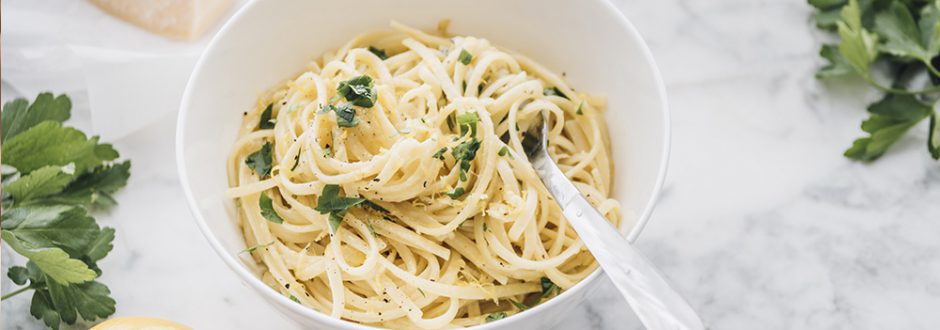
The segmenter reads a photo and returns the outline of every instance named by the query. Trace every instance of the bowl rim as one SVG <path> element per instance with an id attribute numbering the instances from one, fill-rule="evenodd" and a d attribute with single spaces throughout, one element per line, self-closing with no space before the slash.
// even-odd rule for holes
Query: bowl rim
<path id="1" fill-rule="evenodd" d="M 240 261 L 227 252 L 208 225 L 191 190 L 183 149 L 185 136 L 184 132 L 190 110 L 190 101 L 193 96 L 193 79 L 202 73 L 209 51 L 217 47 L 222 35 L 228 32 L 238 20 L 262 1 L 250 1 L 237 10 L 222 26 L 202 51 L 187 82 L 182 98 L 177 119 L 175 139 L 175 153 L 178 176 L 189 208 L 201 232 L 216 253 L 230 269 L 245 283 L 270 302 L 275 302 L 295 313 L 333 327 L 345 329 L 371 329 L 371 327 L 357 323 L 334 318 L 308 307 L 295 303 L 266 285 Z M 607 0 L 593 0 L 612 12 L 623 30 L 635 40 L 637 48 L 650 69 L 655 86 L 656 97 L 660 100 L 663 144 L 660 157 L 660 163 L 650 198 L 626 238 L 630 243 L 635 243 L 640 233 L 644 230 L 661 195 L 669 163 L 671 144 L 671 118 L 665 86 L 662 76 L 648 45 L 633 24 L 628 20 L 623 12 Z M 575 293 L 582 290 L 599 278 L 603 270 L 598 268 L 582 280 L 552 299 L 537 305 L 522 313 L 497 321 L 469 327 L 475 329 L 491 329 L 502 326 L 507 320 L 514 321 L 537 314 L 574 297 Z"/>

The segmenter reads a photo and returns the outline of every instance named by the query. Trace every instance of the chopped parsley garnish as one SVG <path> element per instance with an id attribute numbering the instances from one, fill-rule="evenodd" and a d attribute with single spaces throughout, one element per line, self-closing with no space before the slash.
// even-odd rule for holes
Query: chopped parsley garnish
<path id="1" fill-rule="evenodd" d="M 473 56 L 468 52 L 464 49 L 461 49 L 461 51 L 458 57 L 458 61 L 465 65 L 469 65 L 472 60 Z"/>
<path id="2" fill-rule="evenodd" d="M 576 110 L 576 114 L 579 115 L 583 115 L 582 107 L 584 102 L 582 101 L 579 105 Z"/>
<path id="3" fill-rule="evenodd" d="M 517 308 L 521 311 L 524 311 L 530 308 L 530 307 L 513 299 L 509 299 L 510 303 L 511 303 Z"/>
<path id="4" fill-rule="evenodd" d="M 456 187 L 452 191 L 445 193 L 452 199 L 457 199 L 465 193 L 465 189 L 462 187 Z"/>
<path id="5" fill-rule="evenodd" d="M 279 224 L 283 223 L 283 220 L 276 212 L 273 207 L 273 201 L 266 193 L 262 192 L 259 199 L 259 204 L 262 216 L 267 220 L 271 222 Z"/>
<path id="6" fill-rule="evenodd" d="M 367 228 L 372 237 L 376 237 L 377 236 L 372 223 L 371 220 L 367 222 Z"/>
<path id="7" fill-rule="evenodd" d="M 265 179 L 270 175 L 272 168 L 272 144 L 269 142 L 265 142 L 265 144 L 257 151 L 251 154 L 246 158 L 245 163 L 258 175 L 259 179 Z"/>
<path id="8" fill-rule="evenodd" d="M 369 46 L 368 49 L 369 51 L 378 57 L 383 60 L 387 59 L 388 57 L 384 49 L 377 48 L 373 46 Z"/>
<path id="9" fill-rule="evenodd" d="M 482 228 L 483 226 L 483 231 L 486 231 L 484 232 L 488 231 L 488 227 L 487 223 L 484 222 Z"/>
<path id="10" fill-rule="evenodd" d="M 346 100 L 354 105 L 367 108 L 373 107 L 377 96 L 374 86 L 373 80 L 370 76 L 362 75 L 340 83 L 337 88 L 337 93 L 343 96 Z"/>
<path id="11" fill-rule="evenodd" d="M 542 298 L 550 296 L 553 292 L 558 293 L 562 290 L 548 278 L 543 276 L 540 280 Z"/>
<path id="12" fill-rule="evenodd" d="M 456 122 L 460 125 L 461 131 L 461 135 L 466 135 L 467 131 L 471 131 L 474 137 L 476 136 L 477 128 L 477 124 L 480 120 L 479 115 L 475 112 L 466 112 L 456 116 Z"/>
<path id="13" fill-rule="evenodd" d="M 300 152 L 299 149 L 297 154 L 296 154 L 294 159 L 294 163 L 291 168 L 291 171 L 294 171 L 298 167 L 300 158 Z"/>
<path id="14" fill-rule="evenodd" d="M 383 213 L 389 213 L 389 210 L 371 201 L 367 200 L 365 200 L 362 204 L 376 211 Z"/>
<path id="15" fill-rule="evenodd" d="M 467 181 L 467 177 L 466 174 L 471 165 L 471 162 L 475 157 L 480 145 L 480 141 L 475 138 L 472 138 L 454 147 L 452 154 L 458 163 L 460 174 L 460 181 Z"/>
<path id="16" fill-rule="evenodd" d="M 514 157 L 507 146 L 504 145 L 498 152 L 498 155 L 501 156 L 507 156 L 507 154 L 510 159 L 514 159 Z"/>
<path id="17" fill-rule="evenodd" d="M 332 231 L 335 232 L 340 225 L 345 215 L 349 208 L 365 202 L 365 199 L 361 198 L 345 197 L 339 196 L 339 186 L 335 184 L 326 184 L 317 200 L 317 205 L 314 209 L 323 214 L 329 214 L 329 221 Z"/>
<path id="18" fill-rule="evenodd" d="M 273 103 L 268 105 L 262 113 L 260 118 L 259 123 L 258 129 L 273 129 L 275 125 L 274 121 L 272 119 Z"/>
<path id="19" fill-rule="evenodd" d="M 548 96 L 558 96 L 567 99 L 569 98 L 556 87 L 554 85 L 553 87 L 545 88 L 543 91 L 543 95 Z"/>
<path id="20" fill-rule="evenodd" d="M 432 154 L 432 158 L 436 158 L 442 161 L 444 160 L 444 155 L 446 152 L 448 148 L 447 147 L 443 147 L 437 151 L 433 156 Z"/>
<path id="21" fill-rule="evenodd" d="M 266 244 L 260 244 L 249 247 L 241 251 L 240 253 L 252 253 L 258 249 L 266 248 L 274 244 L 276 242 L 272 241 Z"/>
<path id="22" fill-rule="evenodd" d="M 487 323 L 505 318 L 508 315 L 504 312 L 498 312 L 488 315 L 485 319 Z"/>
<path id="23" fill-rule="evenodd" d="M 292 295 L 291 296 L 290 294 L 289 299 L 299 304 L 302 304 L 298 298 Z"/>
<path id="24" fill-rule="evenodd" d="M 420 288 L 417 288 L 418 292 L 421 293 L 422 296 L 426 297 L 426 295 L 424 291 Z"/>
<path id="25" fill-rule="evenodd" d="M 337 122 L 337 126 L 346 128 L 350 127 L 354 127 L 358 125 L 359 121 L 356 117 L 356 110 L 351 105 L 347 103 L 348 104 L 341 104 L 337 106 L 332 105 L 328 105 L 323 109 L 326 111 L 332 111 L 336 114 Z"/>
<path id="26" fill-rule="evenodd" d="M 455 116 L 452 112 L 452 114 L 448 116 L 446 122 L 448 127 L 450 131 L 453 131 L 456 125 L 455 122 L 454 116 L 455 118 Z"/>
<path id="27" fill-rule="evenodd" d="M 332 157 L 332 150 L 330 146 L 328 145 L 322 149 L 324 153 L 323 153 L 325 157 Z"/>

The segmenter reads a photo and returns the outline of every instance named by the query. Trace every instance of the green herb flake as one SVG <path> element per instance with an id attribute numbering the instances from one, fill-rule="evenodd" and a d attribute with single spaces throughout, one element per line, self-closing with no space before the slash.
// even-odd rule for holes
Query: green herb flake
<path id="1" fill-rule="evenodd" d="M 248 156 L 245 160 L 245 164 L 255 172 L 259 179 L 266 179 L 271 174 L 273 158 L 272 157 L 272 144 L 269 142 L 265 142 L 265 144 L 258 150 Z"/>
<path id="2" fill-rule="evenodd" d="M 503 145 L 498 152 L 498 155 L 501 156 L 507 156 L 511 159 L 514 159 L 514 157 L 508 147 L 508 146 Z"/>
<path id="3" fill-rule="evenodd" d="M 239 252 L 242 253 L 252 253 L 259 249 L 263 249 L 269 247 L 275 243 L 276 242 L 272 241 L 266 244 L 260 244 L 249 247 Z"/>
<path id="4" fill-rule="evenodd" d="M 273 119 L 272 120 L 273 103 L 268 105 L 262 113 L 260 117 L 258 128 L 259 130 L 264 129 L 272 129 L 275 127 L 275 123 Z"/>
<path id="5" fill-rule="evenodd" d="M 505 312 L 495 312 L 497 313 L 492 313 L 488 315 L 485 319 L 487 323 L 502 319 L 508 316 Z"/>
<path id="6" fill-rule="evenodd" d="M 373 224 L 370 219 L 370 221 L 367 222 L 367 228 L 369 232 L 373 238 L 377 237 Z"/>
<path id="7" fill-rule="evenodd" d="M 477 130 L 477 125 L 480 120 L 479 115 L 475 112 L 466 112 L 456 116 L 456 122 L 460 125 L 461 131 L 461 135 L 465 135 L 468 131 L 472 132 L 472 136 L 476 136 Z"/>
<path id="8" fill-rule="evenodd" d="M 545 88 L 543 91 L 543 95 L 548 96 L 556 96 L 561 97 L 567 99 L 569 99 L 564 93 L 560 91 L 557 87 L 553 86 L 554 87 Z"/>
<path id="9" fill-rule="evenodd" d="M 346 100 L 354 105 L 366 108 L 370 108 L 374 106 L 377 96 L 373 80 L 369 75 L 361 75 L 340 83 L 337 88 L 337 93 L 343 96 Z"/>
<path id="10" fill-rule="evenodd" d="M 584 102 L 582 101 L 578 106 L 575 113 L 578 115 L 583 115 L 583 111 L 582 110 Z"/>
<path id="11" fill-rule="evenodd" d="M 295 303 L 302 304 L 300 300 L 295 296 L 294 295 L 290 295 L 289 298 L 291 300 L 295 302 Z"/>
<path id="12" fill-rule="evenodd" d="M 562 290 L 547 277 L 541 277 L 540 282 L 542 297 L 544 298 L 550 296 L 553 292 L 557 294 Z"/>
<path id="13" fill-rule="evenodd" d="M 464 65 L 469 65 L 472 60 L 473 56 L 468 52 L 464 49 L 461 49 L 461 53 L 460 51 L 458 58 L 458 61 Z"/>
<path id="14" fill-rule="evenodd" d="M 369 52 L 370 52 L 378 57 L 382 60 L 386 60 L 388 57 L 384 49 L 377 48 L 373 46 L 369 46 L 368 48 Z"/>
<path id="15" fill-rule="evenodd" d="M 291 168 L 291 171 L 294 171 L 299 166 L 300 156 L 301 154 L 299 149 L 298 152 L 295 156 L 294 161 L 294 163 Z"/>
<path id="16" fill-rule="evenodd" d="M 452 191 L 445 193 L 452 199 L 457 199 L 465 193 L 465 189 L 462 187 L 456 187 Z"/>
<path id="17" fill-rule="evenodd" d="M 420 288 L 417 288 L 417 291 L 424 297 L 426 297 L 426 295 L 424 291 Z"/>
<path id="18" fill-rule="evenodd" d="M 521 311 L 524 311 L 530 308 L 530 306 L 528 306 L 513 299 L 509 299 L 510 303 L 511 303 L 517 308 Z"/>
<path id="19" fill-rule="evenodd" d="M 432 155 L 432 158 L 434 158 L 438 159 L 442 161 L 444 160 L 444 155 L 446 152 L 448 148 L 446 147 L 442 147 L 442 148 L 438 150 L 435 154 Z"/>
<path id="20" fill-rule="evenodd" d="M 335 184 L 326 184 L 317 200 L 317 205 L 314 209 L 323 214 L 329 214 L 329 221 L 331 229 L 335 233 L 349 208 L 365 202 L 365 199 L 361 198 L 345 197 L 339 196 L 339 186 Z"/>
<path id="21" fill-rule="evenodd" d="M 283 220 L 276 212 L 273 207 L 273 201 L 266 193 L 262 192 L 259 199 L 259 204 L 262 216 L 267 220 L 274 223 L 281 224 L 283 223 Z"/>
<path id="22" fill-rule="evenodd" d="M 358 126 L 359 122 L 358 118 L 356 118 L 357 113 L 354 107 L 349 104 L 342 104 L 337 106 L 329 105 L 324 108 L 325 111 L 333 111 L 336 115 L 337 126 L 346 128 Z"/>

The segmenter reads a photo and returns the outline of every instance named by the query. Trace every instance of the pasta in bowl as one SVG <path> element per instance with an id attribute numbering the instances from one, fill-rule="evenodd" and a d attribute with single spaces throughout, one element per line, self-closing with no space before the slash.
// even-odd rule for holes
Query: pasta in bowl
<path id="1" fill-rule="evenodd" d="M 402 3 L 362 0 L 355 15 L 345 15 L 350 5 L 344 1 L 258 0 L 245 5 L 216 35 L 197 64 L 183 98 L 177 130 L 177 160 L 182 187 L 200 230 L 233 273 L 274 307 L 307 328 L 365 329 L 370 327 L 415 328 L 543 329 L 564 321 L 572 310 L 602 282 L 592 259 L 554 209 L 528 167 L 524 152 L 527 132 L 538 114 L 546 113 L 552 126 L 553 155 L 629 239 L 636 239 L 650 215 L 664 177 L 668 146 L 668 121 L 662 84 L 646 47 L 627 21 L 607 1 L 500 1 L 450 2 L 407 0 Z M 453 21 L 446 34 L 433 28 L 442 17 Z M 391 19 L 408 24 L 388 27 Z"/>
<path id="2" fill-rule="evenodd" d="M 603 99 L 574 91 L 560 77 L 525 56 L 502 49 L 481 38 L 449 35 L 444 26 L 435 35 L 393 22 L 394 30 L 360 35 L 336 51 L 315 59 L 303 73 L 263 95 L 255 108 L 246 113 L 228 164 L 230 196 L 236 199 L 241 226 L 254 259 L 262 266 L 264 283 L 293 300 L 334 317 L 379 327 L 432 329 L 477 325 L 518 313 L 575 285 L 598 267 L 527 161 L 524 147 L 530 142 L 526 130 L 547 113 L 551 121 L 549 150 L 565 172 L 596 207 L 615 225 L 620 221 L 620 204 L 609 196 L 613 171 L 609 153 L 610 142 L 603 121 Z"/>

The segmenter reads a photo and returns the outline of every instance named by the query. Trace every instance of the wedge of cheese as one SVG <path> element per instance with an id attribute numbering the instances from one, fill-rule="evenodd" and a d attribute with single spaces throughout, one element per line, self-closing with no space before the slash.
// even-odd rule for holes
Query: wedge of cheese
<path id="1" fill-rule="evenodd" d="M 152 32 L 174 39 L 191 40 L 198 38 L 214 25 L 221 15 L 230 7 L 232 0 L 88 0 L 93 4 L 112 15 Z"/>

